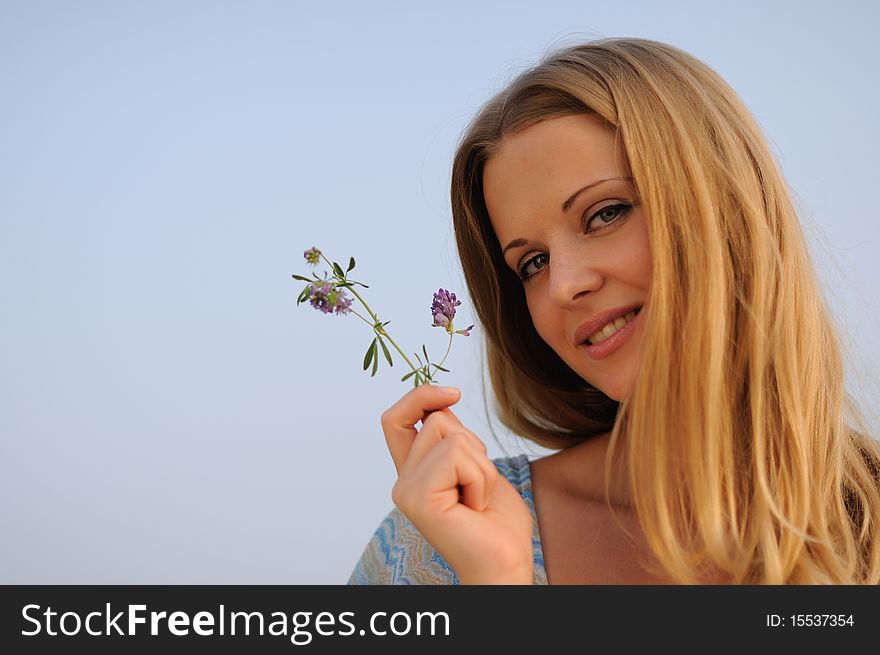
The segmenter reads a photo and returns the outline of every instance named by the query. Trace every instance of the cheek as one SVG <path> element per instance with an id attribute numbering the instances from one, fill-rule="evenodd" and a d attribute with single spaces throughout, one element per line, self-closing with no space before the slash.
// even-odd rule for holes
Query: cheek
<path id="1" fill-rule="evenodd" d="M 527 298 L 527 305 L 532 321 L 534 327 L 539 336 L 558 353 L 561 336 L 559 332 L 560 320 L 554 313 L 554 309 L 549 304 Z"/>
<path id="2" fill-rule="evenodd" d="M 645 286 L 649 286 L 652 276 L 652 258 L 649 238 L 647 226 L 643 223 L 636 242 L 631 254 L 633 270 L 637 272 L 639 280 L 645 284 Z"/>
<path id="3" fill-rule="evenodd" d="M 546 312 L 541 312 L 540 303 L 536 302 L 533 298 L 526 294 L 526 303 L 534 328 L 542 338 L 546 340 L 544 330 L 542 324 L 541 317 L 546 315 Z"/>

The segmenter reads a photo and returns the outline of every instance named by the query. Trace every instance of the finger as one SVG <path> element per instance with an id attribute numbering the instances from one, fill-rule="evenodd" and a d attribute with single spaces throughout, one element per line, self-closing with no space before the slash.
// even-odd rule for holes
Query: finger
<path id="1" fill-rule="evenodd" d="M 448 509 L 460 501 L 472 509 L 482 511 L 486 506 L 497 476 L 497 470 L 488 458 L 477 450 L 464 433 L 457 432 L 451 434 L 433 449 L 429 451 L 407 477 L 406 485 L 410 488 L 413 499 L 424 498 L 428 504 L 438 504 L 444 509 Z"/>
<path id="2" fill-rule="evenodd" d="M 477 497 L 480 493 L 479 465 L 474 459 L 472 447 L 462 433 L 454 433 L 441 441 L 433 448 L 414 466 L 401 474 L 399 479 L 402 489 L 401 500 L 410 506 L 410 511 L 414 513 L 436 510 L 445 511 L 464 500 L 463 482 L 466 480 L 469 486 L 468 501 L 477 507 L 481 504 Z"/>
<path id="3" fill-rule="evenodd" d="M 421 385 L 403 396 L 399 401 L 383 413 L 381 421 L 387 444 L 396 468 L 399 473 L 407 457 L 418 432 L 415 427 L 416 423 L 426 418 L 426 413 L 443 409 L 457 402 L 460 397 L 460 390 L 452 388 L 438 387 L 431 385 Z"/>
<path id="4" fill-rule="evenodd" d="M 461 423 L 449 409 L 434 411 L 425 421 L 413 442 L 406 461 L 401 471 L 416 466 L 426 454 L 442 440 L 455 433 L 460 433 L 466 440 L 470 447 L 474 449 L 476 454 L 486 454 L 487 450 L 481 440 Z"/>
<path id="5" fill-rule="evenodd" d="M 477 511 L 483 512 L 488 507 L 498 474 L 497 469 L 485 456 L 474 453 L 471 461 L 476 464 L 476 468 L 462 468 L 458 470 L 459 476 L 458 489 L 460 493 L 461 503 Z"/>
<path id="6" fill-rule="evenodd" d="M 484 442 L 473 432 L 464 426 L 455 414 L 449 408 L 435 411 L 430 415 L 445 415 L 453 420 L 446 432 L 457 431 L 461 431 L 465 434 L 478 450 L 487 455 L 488 450 Z M 423 426 L 426 424 L 423 421 Z"/>

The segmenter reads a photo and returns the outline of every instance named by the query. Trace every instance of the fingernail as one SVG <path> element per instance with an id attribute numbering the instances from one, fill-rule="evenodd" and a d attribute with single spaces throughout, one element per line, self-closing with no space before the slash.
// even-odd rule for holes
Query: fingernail
<path id="1" fill-rule="evenodd" d="M 459 389 L 454 387 L 438 387 L 438 390 L 443 393 L 449 395 L 455 395 L 459 394 Z"/>

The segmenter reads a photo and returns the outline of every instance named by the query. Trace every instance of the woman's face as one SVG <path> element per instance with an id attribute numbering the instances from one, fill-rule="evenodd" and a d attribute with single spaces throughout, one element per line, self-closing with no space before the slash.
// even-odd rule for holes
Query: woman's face
<path id="1" fill-rule="evenodd" d="M 615 152 L 615 135 L 594 115 L 574 115 L 544 120 L 504 139 L 501 149 L 486 162 L 483 179 L 485 201 L 507 265 L 520 276 L 533 323 L 540 337 L 582 378 L 614 400 L 626 398 L 631 391 L 640 365 L 640 343 L 644 328 L 639 311 L 647 299 L 651 278 L 651 256 L 646 221 L 631 183 L 626 163 Z M 621 317 L 609 324 L 609 317 Z"/>

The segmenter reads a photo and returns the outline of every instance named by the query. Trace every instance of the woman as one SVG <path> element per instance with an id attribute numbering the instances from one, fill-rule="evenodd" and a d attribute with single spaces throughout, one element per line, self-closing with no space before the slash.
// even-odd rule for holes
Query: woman
<path id="1" fill-rule="evenodd" d="M 410 392 L 383 415 L 382 426 L 399 475 L 392 494 L 396 507 L 368 544 L 350 583 L 603 583 L 851 584 L 880 582 L 880 451 L 843 386 L 844 370 L 837 332 L 819 287 L 784 181 L 751 115 L 728 85 L 696 58 L 668 45 L 640 39 L 607 39 L 559 51 L 516 79 L 481 110 L 462 140 L 453 165 L 452 206 L 458 248 L 471 298 L 486 336 L 489 371 L 501 421 L 516 433 L 560 452 L 530 463 L 523 457 L 490 461 L 481 441 L 448 410 L 459 396 L 425 386 Z"/>

